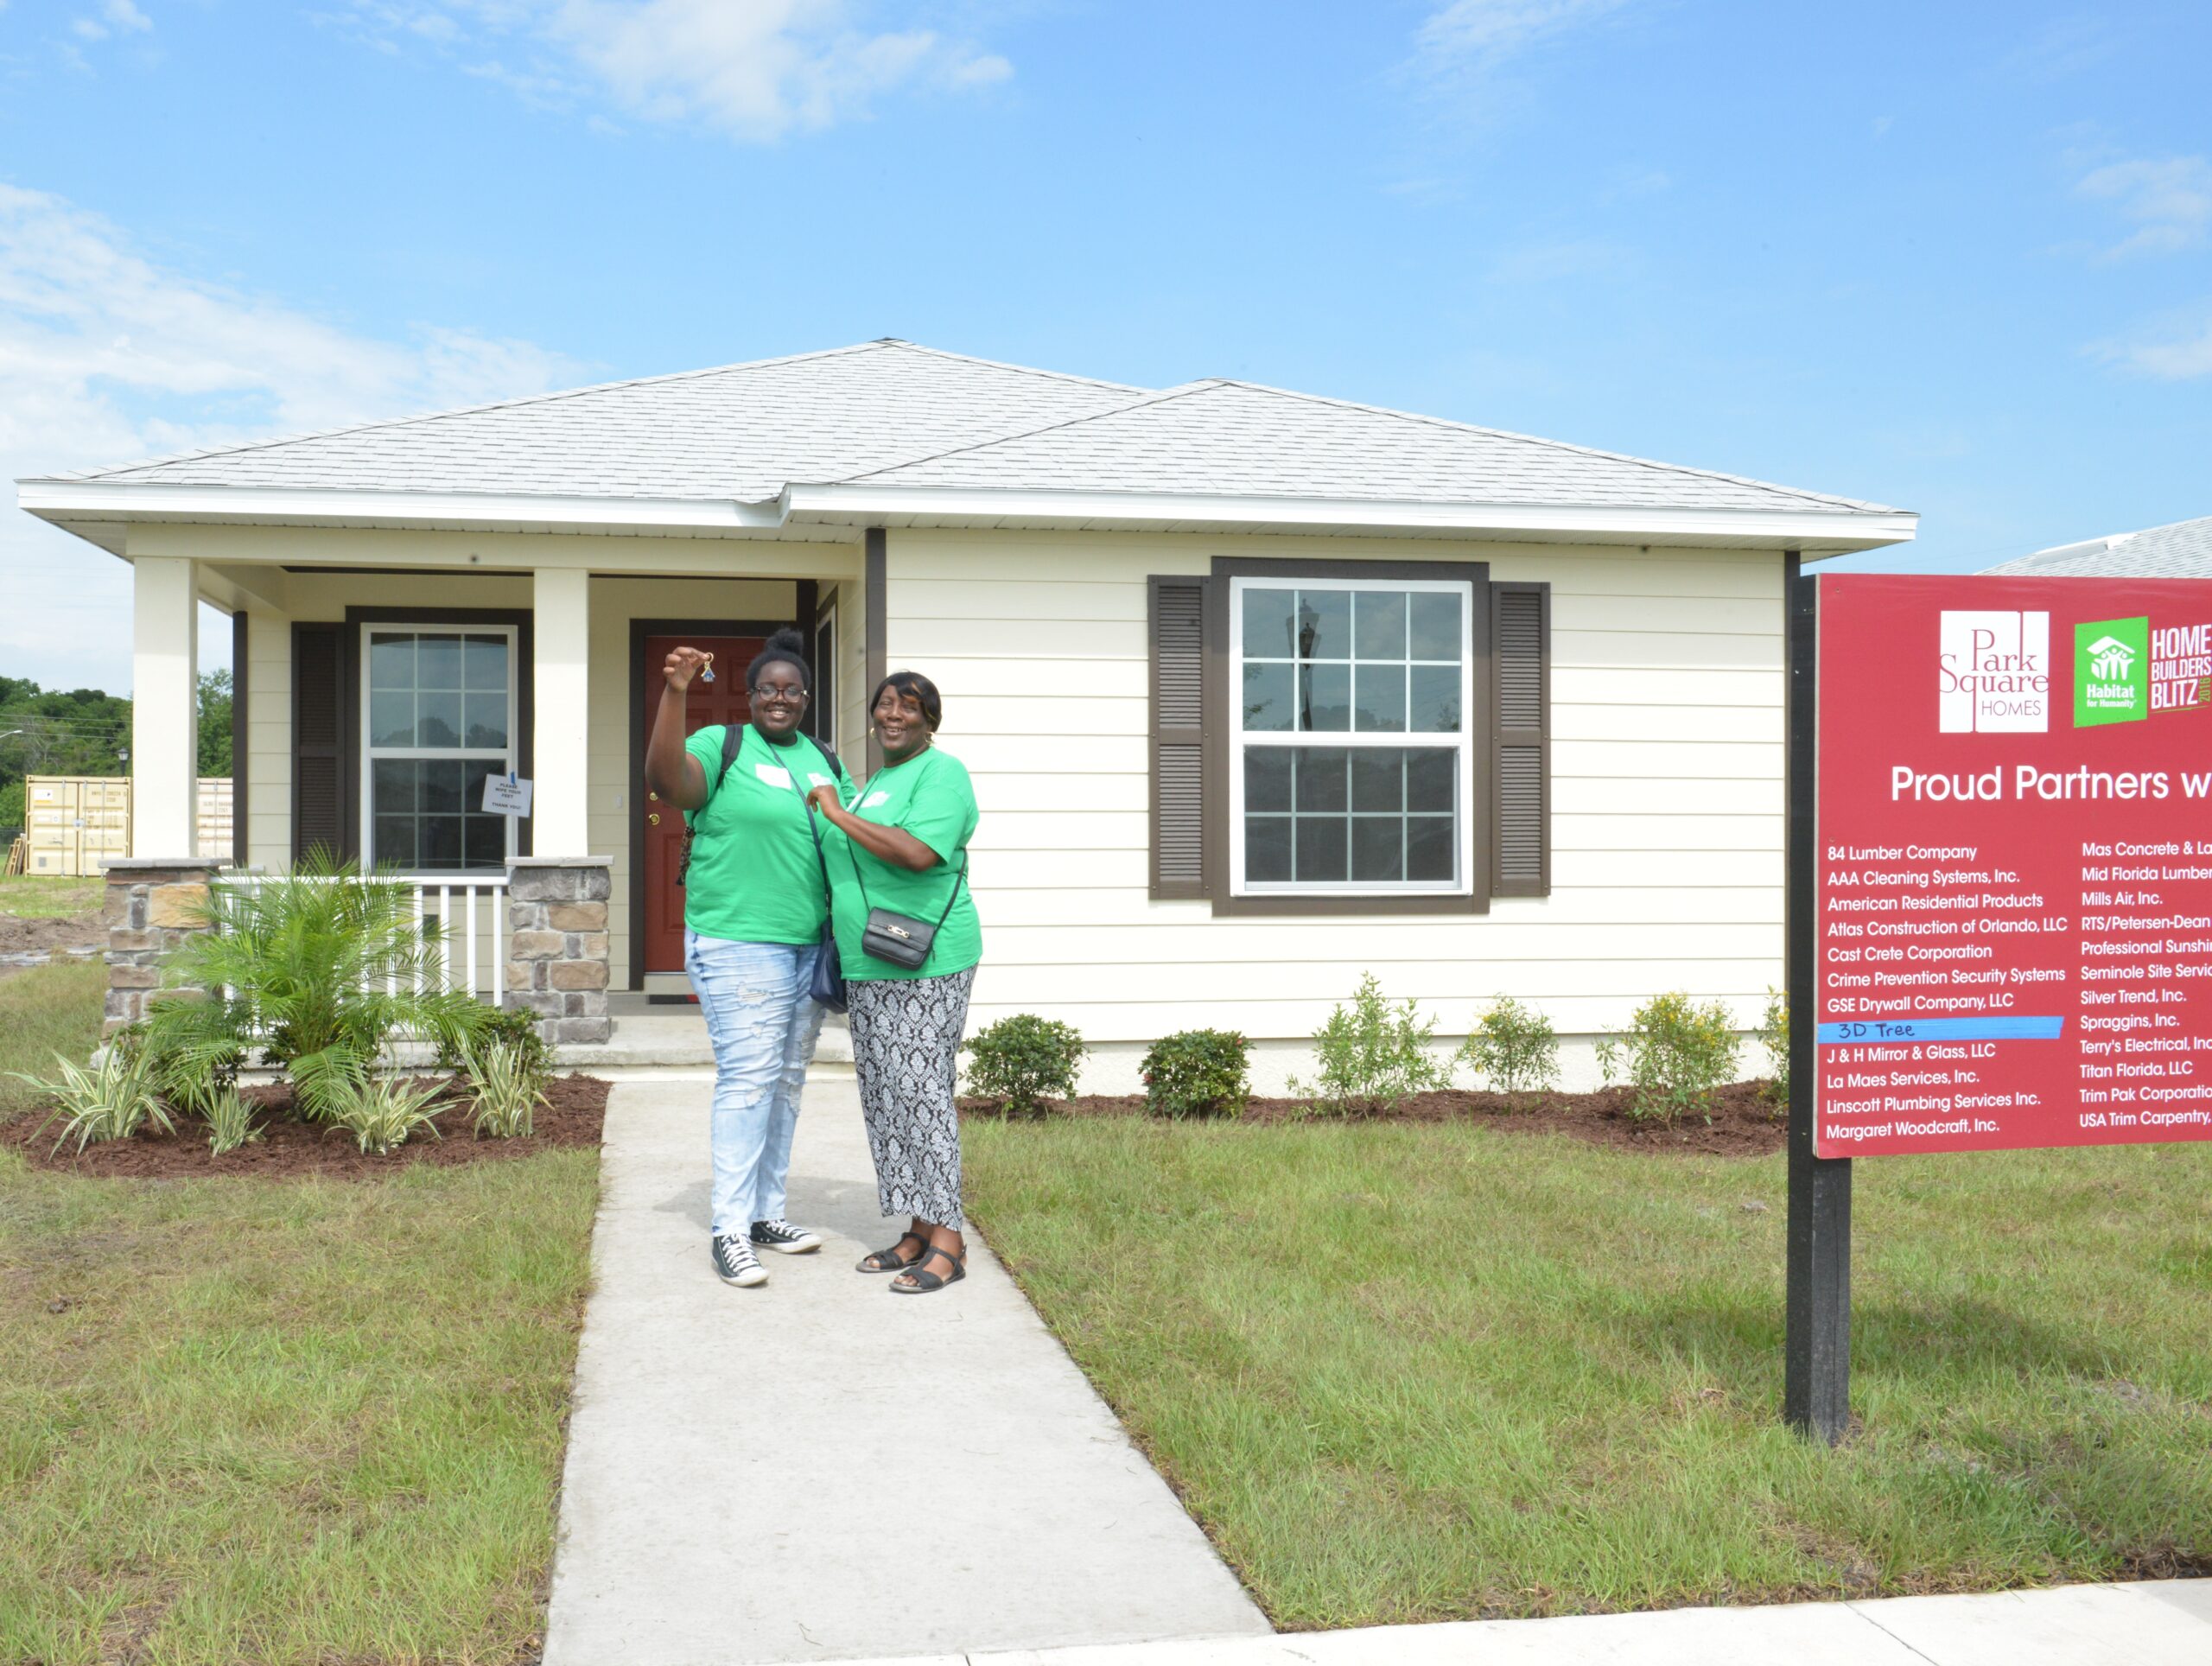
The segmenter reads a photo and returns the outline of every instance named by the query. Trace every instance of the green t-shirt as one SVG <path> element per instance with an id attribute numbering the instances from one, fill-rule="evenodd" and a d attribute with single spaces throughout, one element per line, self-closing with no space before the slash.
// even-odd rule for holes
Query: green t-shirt
<path id="1" fill-rule="evenodd" d="M 864 954 L 861 944 L 870 906 L 934 923 L 945 910 L 980 816 L 969 773 L 958 760 L 932 747 L 918 756 L 877 772 L 848 807 L 855 817 L 909 832 L 944 860 L 920 873 L 887 862 L 856 844 L 839 829 L 825 824 L 824 834 L 833 891 L 834 924 L 842 972 L 848 980 L 910 979 L 943 976 L 974 967 L 981 958 L 982 935 L 970 887 L 963 882 L 922 967 L 911 970 Z"/>
<path id="2" fill-rule="evenodd" d="M 833 781 L 847 802 L 854 791 L 849 776 L 803 734 L 786 746 L 773 745 L 747 724 L 737 754 L 716 791 L 725 728 L 715 724 L 690 735 L 686 749 L 701 765 L 710 792 L 707 804 L 687 817 L 696 834 L 685 888 L 685 924 L 702 936 L 744 942 L 806 944 L 818 940 L 825 916 L 822 874 L 801 793 Z"/>

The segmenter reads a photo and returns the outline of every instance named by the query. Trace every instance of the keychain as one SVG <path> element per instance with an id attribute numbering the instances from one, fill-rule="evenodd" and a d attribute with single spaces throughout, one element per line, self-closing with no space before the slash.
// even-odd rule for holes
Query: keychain
<path id="1" fill-rule="evenodd" d="M 715 656 L 712 652 L 703 652 L 700 680 L 710 685 L 715 682 L 715 674 L 713 669 L 713 662 Z"/>

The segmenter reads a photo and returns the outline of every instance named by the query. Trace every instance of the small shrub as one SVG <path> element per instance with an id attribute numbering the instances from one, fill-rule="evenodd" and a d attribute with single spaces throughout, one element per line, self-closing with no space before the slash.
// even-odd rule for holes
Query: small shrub
<path id="1" fill-rule="evenodd" d="M 436 1136 L 429 1106 L 442 1091 L 440 1085 L 417 1086 L 397 1078 L 379 1078 L 347 1085 L 337 1097 L 331 1121 L 334 1126 L 353 1135 L 365 1154 L 387 1155 L 419 1130 L 427 1128 Z"/>
<path id="2" fill-rule="evenodd" d="M 1500 996 L 1479 1018 L 1459 1052 L 1455 1062 L 1464 1061 L 1497 1094 L 1510 1097 L 1552 1091 L 1559 1084 L 1558 1044 L 1551 1022 L 1540 1013 L 1508 996 Z"/>
<path id="3" fill-rule="evenodd" d="M 1074 1098 L 1080 1065 L 1088 1050 L 1077 1030 L 1065 1023 L 1018 1013 L 988 1026 L 963 1045 L 970 1056 L 967 1089 L 971 1095 L 997 1102 L 1003 1115 L 1041 1113 L 1046 1097 Z"/>
<path id="4" fill-rule="evenodd" d="M 1249 1040 L 1240 1033 L 1211 1029 L 1194 1029 L 1177 1033 L 1154 1043 L 1141 1064 L 1148 1107 L 1153 1114 L 1173 1118 L 1242 1116 L 1249 1098 Z"/>
<path id="5" fill-rule="evenodd" d="M 543 1090 L 549 1077 L 531 1066 L 523 1049 L 503 1042 L 480 1046 L 473 1051 L 467 1063 L 467 1074 L 474 1100 L 473 1128 L 477 1137 L 511 1138 L 529 1136 L 533 1133 L 535 1109 L 546 1103 Z"/>
<path id="6" fill-rule="evenodd" d="M 1383 997 L 1377 978 L 1365 973 L 1349 1010 L 1339 1005 L 1313 1036 L 1319 1073 L 1313 1081 L 1292 1080 L 1292 1091 L 1308 1099 L 1313 1108 L 1336 1114 L 1386 1112 L 1410 1095 L 1445 1085 L 1449 1073 L 1427 1051 L 1436 1020 L 1419 1018 L 1417 1004 L 1409 997 L 1394 1008 Z"/>
<path id="7" fill-rule="evenodd" d="M 340 1042 L 322 1049 L 293 1057 L 288 1063 L 293 1087 L 293 1113 L 302 1121 L 336 1123 L 370 1084 L 375 1062 L 374 1054 L 359 1052 Z"/>
<path id="8" fill-rule="evenodd" d="M 208 1125 L 211 1154 L 219 1156 L 263 1138 L 263 1129 L 253 1121 L 253 1107 L 243 1099 L 233 1084 L 219 1089 L 203 1110 Z"/>
<path id="9" fill-rule="evenodd" d="M 1637 1117 L 1656 1117 L 1670 1124 L 1686 1112 L 1697 1111 L 1709 1122 L 1710 1095 L 1716 1088 L 1735 1078 L 1741 1044 L 1725 1004 L 1716 1000 L 1700 1007 L 1683 993 L 1669 993 L 1656 996 L 1635 1013 L 1628 1033 L 1618 1039 L 1628 1079 L 1637 1096 L 1631 1110 Z"/>
<path id="10" fill-rule="evenodd" d="M 149 1124 L 173 1135 L 175 1129 L 155 1090 L 155 1065 L 146 1052 L 118 1041 L 105 1047 L 96 1064 L 88 1069 L 60 1054 L 54 1055 L 60 1076 L 53 1081 L 19 1072 L 10 1073 L 58 1104 L 39 1130 L 60 1118 L 64 1124 L 53 1150 L 73 1140 L 79 1154 L 91 1144 L 132 1137 Z"/>
<path id="11" fill-rule="evenodd" d="M 207 930 L 189 932 L 164 961 L 164 1000 L 149 1004 L 145 1045 L 160 1062 L 158 1081 L 173 1102 L 202 1110 L 234 1072 L 240 1052 L 259 1048 L 267 1062 L 291 1069 L 298 1111 L 311 1119 L 327 1120 L 331 1107 L 322 1093 L 340 1058 L 350 1059 L 352 1074 L 365 1074 L 392 1038 L 404 1033 L 463 1048 L 480 1033 L 490 1012 L 465 992 L 439 990 L 448 950 L 440 920 L 423 918 L 413 887 L 386 871 L 365 874 L 317 853 L 287 873 L 251 883 L 226 881 L 213 884 L 198 913 Z"/>
<path id="12" fill-rule="evenodd" d="M 1758 1038 L 1768 1060 L 1770 1081 L 1769 1096 L 1779 1108 L 1787 1109 L 1789 1098 L 1789 1045 L 1788 1000 L 1784 993 L 1770 987 Z"/>
<path id="13" fill-rule="evenodd" d="M 435 1060 L 436 1069 L 448 1071 L 467 1071 L 471 1052 L 496 1045 L 518 1051 L 523 1068 L 542 1083 L 551 1078 L 553 1065 L 551 1051 L 539 1033 L 537 1014 L 523 1009 L 485 1008 L 472 1035 L 442 1035 Z"/>

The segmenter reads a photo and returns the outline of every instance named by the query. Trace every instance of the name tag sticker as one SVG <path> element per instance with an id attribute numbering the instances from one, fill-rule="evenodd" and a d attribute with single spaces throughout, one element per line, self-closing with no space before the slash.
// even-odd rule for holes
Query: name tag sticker
<path id="1" fill-rule="evenodd" d="M 879 791 L 868 794 L 863 800 L 861 807 L 867 808 L 877 807 L 887 803 L 889 795 L 886 791 Z"/>
<path id="2" fill-rule="evenodd" d="M 808 779 L 810 785 L 815 787 L 835 785 L 831 779 L 820 773 L 810 773 Z"/>
<path id="3" fill-rule="evenodd" d="M 756 777 L 766 785 L 786 790 L 791 789 L 793 785 L 790 773 L 783 766 L 764 764 L 755 764 Z"/>

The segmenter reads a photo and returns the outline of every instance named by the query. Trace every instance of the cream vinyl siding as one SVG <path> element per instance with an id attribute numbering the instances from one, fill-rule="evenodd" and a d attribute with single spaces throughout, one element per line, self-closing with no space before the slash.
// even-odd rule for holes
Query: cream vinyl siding
<path id="1" fill-rule="evenodd" d="M 1478 1004 L 1503 993 L 1540 1004 L 1563 1035 L 1621 1027 L 1641 1001 L 1667 989 L 1724 998 L 1746 1026 L 1783 976 L 1784 678 L 1782 557 L 1770 552 L 1656 550 L 1414 541 L 893 530 L 888 537 L 888 661 L 934 677 L 947 702 L 942 743 L 970 768 L 983 811 L 972 874 L 987 938 L 970 1028 L 1018 1010 L 1066 1020 L 1096 1043 L 1142 1043 L 1192 1024 L 1241 1028 L 1256 1040 L 1304 1040 L 1368 970 L 1440 1019 L 1440 1033 L 1465 1032 Z M 1214 919 L 1208 903 L 1147 899 L 1147 576 L 1205 574 L 1214 556 L 1489 562 L 1491 579 L 1552 585 L 1553 893 L 1546 899 L 1499 899 L 1485 917 Z"/>

